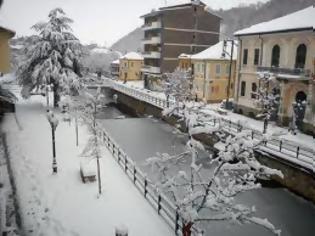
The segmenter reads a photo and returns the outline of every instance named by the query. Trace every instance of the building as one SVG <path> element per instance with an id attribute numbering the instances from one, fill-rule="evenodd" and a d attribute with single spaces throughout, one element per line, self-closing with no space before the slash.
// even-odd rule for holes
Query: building
<path id="1" fill-rule="evenodd" d="M 10 73 L 10 50 L 9 41 L 15 34 L 15 32 L 0 26 L 0 74 Z"/>
<path id="2" fill-rule="evenodd" d="M 134 52 L 130 52 L 120 58 L 119 75 L 119 79 L 125 81 L 141 80 L 142 78 L 142 74 L 141 70 L 143 66 L 143 57 L 141 54 Z"/>
<path id="3" fill-rule="evenodd" d="M 261 23 L 239 31 L 235 33 L 239 40 L 239 44 L 238 71 L 235 101 L 236 105 L 236 111 L 247 115 L 254 116 L 257 112 L 255 100 L 257 99 L 256 93 L 259 86 L 257 76 L 262 73 L 267 73 L 276 79 L 276 84 L 279 88 L 281 97 L 277 120 L 281 125 L 288 125 L 292 118 L 293 114 L 293 108 L 292 103 L 296 101 L 302 101 L 306 102 L 306 107 L 303 127 L 306 131 L 314 133 L 315 119 L 315 82 L 314 78 L 315 56 L 315 8 L 312 6 L 305 9 L 267 22 Z"/>
<path id="4" fill-rule="evenodd" d="M 118 59 L 114 61 L 110 64 L 110 72 L 112 77 L 114 78 L 119 77 L 119 73 L 120 63 L 119 59 Z"/>
<path id="5" fill-rule="evenodd" d="M 187 71 L 192 70 L 191 55 L 192 57 L 192 55 L 184 53 L 183 53 L 179 55 L 178 60 L 178 68 L 181 70 Z"/>
<path id="6" fill-rule="evenodd" d="M 222 41 L 197 54 L 191 56 L 191 61 L 193 65 L 193 87 L 198 99 L 208 102 L 213 103 L 221 102 L 222 100 L 226 99 L 229 94 L 229 98 L 233 97 L 235 80 L 236 74 L 236 67 L 237 49 L 236 44 L 233 44 L 233 56 L 231 61 L 232 51 L 232 43 L 233 42 L 229 41 L 225 43 Z M 230 72 L 230 67 L 231 63 L 233 65 Z M 226 90 L 229 86 L 229 91 Z"/>
<path id="7" fill-rule="evenodd" d="M 143 27 L 144 35 L 143 45 L 144 53 L 144 63 L 143 74 L 146 86 L 154 90 L 162 74 L 168 72 L 173 72 L 178 65 L 178 58 L 181 53 L 192 54 L 197 53 L 215 44 L 219 41 L 220 23 L 222 18 L 210 12 L 208 7 L 202 1 L 192 0 L 185 4 L 163 7 L 142 16 L 144 23 Z"/>

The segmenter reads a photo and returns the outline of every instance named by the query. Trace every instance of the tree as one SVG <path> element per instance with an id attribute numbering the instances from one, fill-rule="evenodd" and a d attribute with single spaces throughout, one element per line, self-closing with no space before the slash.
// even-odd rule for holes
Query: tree
<path id="1" fill-rule="evenodd" d="M 185 102 L 177 107 L 175 106 L 164 111 L 164 115 L 174 115 L 180 118 L 186 125 L 189 137 L 187 144 L 187 149 L 182 153 L 174 155 L 164 154 L 160 154 L 147 160 L 147 164 L 151 165 L 160 174 L 156 183 L 157 188 L 172 199 L 183 221 L 182 235 L 186 236 L 190 236 L 193 230 L 201 235 L 203 231 L 203 223 L 211 221 L 228 221 L 243 224 L 251 222 L 265 227 L 279 236 L 281 231 L 276 229 L 267 219 L 262 219 L 255 216 L 255 208 L 241 204 L 235 202 L 235 198 L 241 193 L 262 187 L 257 180 L 260 179 L 267 179 L 273 175 L 282 176 L 281 172 L 267 167 L 259 163 L 255 156 L 255 149 L 259 147 L 263 141 L 255 141 L 251 139 L 251 135 L 249 131 L 244 130 L 232 136 L 227 134 L 221 126 L 219 121 L 212 127 L 212 120 L 203 113 L 199 112 L 202 105 L 191 102 Z M 201 150 L 205 151 L 204 145 L 193 137 L 200 133 L 213 135 L 220 141 L 218 146 L 222 146 L 217 155 L 209 155 L 209 159 L 206 163 L 208 167 L 206 171 L 200 163 L 199 154 Z"/>
<path id="2" fill-rule="evenodd" d="M 267 133 L 268 124 L 270 120 L 276 120 L 280 102 L 280 91 L 273 75 L 269 73 L 263 73 L 258 76 L 259 82 L 259 88 L 257 94 L 258 95 L 257 106 L 260 110 L 260 113 L 256 116 L 259 118 L 263 118 L 264 123 L 263 128 L 263 134 Z"/>
<path id="3" fill-rule="evenodd" d="M 163 90 L 167 98 L 167 102 L 169 107 L 169 98 L 172 97 L 174 98 L 177 104 L 191 99 L 192 97 L 192 89 L 191 72 L 189 71 L 185 71 L 177 69 L 172 73 L 167 73 L 163 74 Z"/>
<path id="4" fill-rule="evenodd" d="M 25 49 L 27 60 L 19 67 L 17 75 L 20 85 L 22 85 L 22 89 L 21 93 L 24 98 L 28 98 L 33 90 L 40 90 L 52 84 L 54 95 L 54 107 L 58 106 L 61 94 L 76 94 L 81 85 L 80 80 L 81 75 L 80 70 L 81 67 L 80 62 L 82 51 L 81 45 L 78 39 L 72 34 L 70 25 L 73 21 L 65 15 L 64 11 L 60 8 L 56 8 L 49 13 L 47 22 L 40 22 L 31 27 L 39 34 L 34 39 L 33 44 Z"/>

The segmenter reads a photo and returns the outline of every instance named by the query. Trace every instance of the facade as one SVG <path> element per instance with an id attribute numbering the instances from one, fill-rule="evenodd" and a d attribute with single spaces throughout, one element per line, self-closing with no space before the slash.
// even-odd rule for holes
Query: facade
<path id="1" fill-rule="evenodd" d="M 247 115 L 254 116 L 257 112 L 255 101 L 257 98 L 255 94 L 259 86 L 257 76 L 263 73 L 267 73 L 274 78 L 276 82 L 269 86 L 278 86 L 280 90 L 280 105 L 278 111 L 277 121 L 283 125 L 288 125 L 293 116 L 293 102 L 304 102 L 306 106 L 303 123 L 303 129 L 308 132 L 315 133 L 315 79 L 314 75 L 315 59 L 315 7 L 310 7 L 305 9 L 271 21 L 252 26 L 248 28 L 235 33 L 239 40 L 238 72 L 235 99 L 235 108 L 237 112 Z"/>
<path id="2" fill-rule="evenodd" d="M 197 54 L 191 56 L 191 60 L 193 65 L 193 87 L 198 99 L 206 102 L 213 103 L 221 102 L 223 100 L 227 98 L 228 94 L 227 88 L 229 87 L 229 98 L 233 97 L 236 73 L 236 64 L 237 52 L 236 43 L 233 49 L 233 57 L 231 61 L 232 42 L 227 42 L 226 44 L 222 41 L 204 51 Z M 230 72 L 230 66 L 232 63 L 232 68 Z M 229 76 L 231 71 L 231 77 Z"/>
<path id="3" fill-rule="evenodd" d="M 193 55 L 182 53 L 178 58 L 178 67 L 180 70 L 187 71 L 192 70 L 191 56 Z"/>
<path id="4" fill-rule="evenodd" d="M 144 22 L 143 30 L 144 34 L 143 46 L 144 50 L 144 63 L 143 74 L 146 86 L 153 88 L 152 84 L 148 82 L 150 80 L 155 81 L 162 76 L 160 75 L 167 72 L 173 72 L 178 65 L 178 58 L 181 53 L 192 54 L 202 51 L 218 42 L 219 38 L 220 24 L 221 18 L 218 16 L 210 12 L 204 3 L 194 0 L 186 4 L 164 7 L 143 16 Z"/>
<path id="5" fill-rule="evenodd" d="M 143 66 L 143 58 L 141 54 L 134 52 L 130 52 L 120 58 L 119 75 L 119 80 L 126 81 L 142 80 L 142 74 L 141 70 Z"/>
<path id="6" fill-rule="evenodd" d="M 112 77 L 114 78 L 119 77 L 119 73 L 120 63 L 119 59 L 114 61 L 113 61 L 110 66 L 110 72 Z"/>
<path id="7" fill-rule="evenodd" d="M 0 26 L 0 74 L 10 73 L 10 52 L 9 41 L 15 34 L 16 33 L 12 31 L 7 29 Z"/>

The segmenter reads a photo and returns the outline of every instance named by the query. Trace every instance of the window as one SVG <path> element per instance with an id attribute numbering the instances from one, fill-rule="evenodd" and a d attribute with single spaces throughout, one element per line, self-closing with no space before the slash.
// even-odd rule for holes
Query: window
<path id="1" fill-rule="evenodd" d="M 272 50 L 271 66 L 274 67 L 279 67 L 280 57 L 280 49 L 279 45 L 275 45 Z"/>
<path id="2" fill-rule="evenodd" d="M 131 61 L 131 67 L 135 66 L 134 65 L 133 61 L 132 63 Z"/>
<path id="3" fill-rule="evenodd" d="M 244 49 L 243 54 L 243 64 L 246 65 L 247 65 L 248 57 L 248 49 Z"/>
<path id="4" fill-rule="evenodd" d="M 216 66 L 216 75 L 220 75 L 221 73 L 221 66 L 222 65 L 218 64 Z"/>
<path id="5" fill-rule="evenodd" d="M 246 88 L 246 83 L 247 82 L 243 81 L 241 83 L 241 89 L 240 94 L 241 96 L 245 96 Z"/>
<path id="6" fill-rule="evenodd" d="M 231 81 L 230 88 L 231 89 L 235 88 L 234 87 L 233 81 L 232 83 Z"/>
<path id="7" fill-rule="evenodd" d="M 226 64 L 226 74 L 229 75 L 230 71 L 230 64 Z"/>
<path id="8" fill-rule="evenodd" d="M 251 98 L 256 99 L 257 97 L 257 84 L 256 83 L 252 83 L 252 89 Z"/>
<path id="9" fill-rule="evenodd" d="M 296 54 L 295 68 L 304 69 L 305 65 L 307 50 L 307 48 L 305 44 L 301 44 L 297 47 Z"/>
<path id="10" fill-rule="evenodd" d="M 255 49 L 254 52 L 254 65 L 258 65 L 259 63 L 259 56 L 260 50 L 259 49 Z"/>

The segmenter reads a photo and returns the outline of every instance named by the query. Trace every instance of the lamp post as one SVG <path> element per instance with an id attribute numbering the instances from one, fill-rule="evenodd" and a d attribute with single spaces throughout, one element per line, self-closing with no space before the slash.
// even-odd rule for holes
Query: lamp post
<path id="1" fill-rule="evenodd" d="M 225 39 L 224 42 L 223 51 L 222 56 L 225 57 L 225 54 L 229 55 L 230 57 L 229 75 L 228 80 L 227 91 L 227 95 L 225 107 L 227 110 L 229 107 L 228 103 L 229 105 L 230 89 L 231 85 L 232 71 L 233 58 L 235 42 L 234 39 Z M 231 49 L 230 53 L 226 51 L 227 43 L 230 42 L 231 44 Z"/>
<path id="2" fill-rule="evenodd" d="M 47 118 L 50 124 L 52 133 L 52 148 L 53 158 L 52 165 L 53 173 L 57 173 L 57 165 L 56 156 L 55 139 L 55 131 L 57 127 L 59 122 L 52 111 L 47 110 Z"/>

